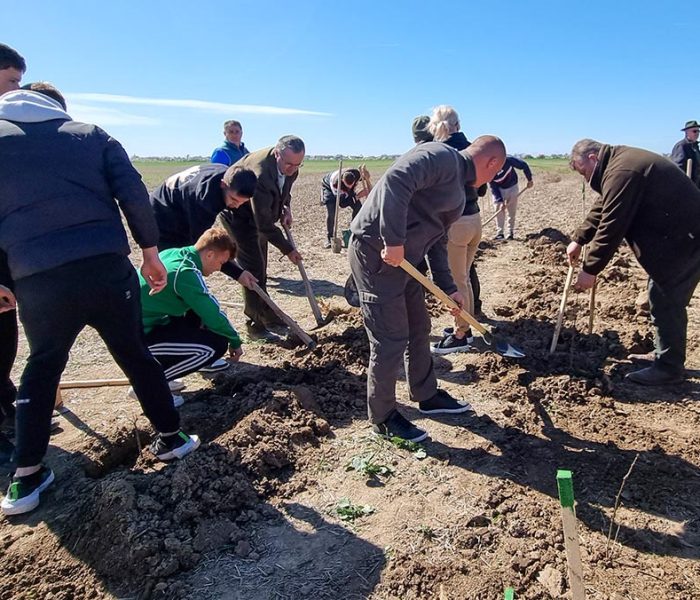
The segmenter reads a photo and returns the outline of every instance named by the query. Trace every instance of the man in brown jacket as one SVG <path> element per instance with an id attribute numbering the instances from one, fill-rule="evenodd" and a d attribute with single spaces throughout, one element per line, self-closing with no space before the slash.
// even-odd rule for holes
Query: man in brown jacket
<path id="1" fill-rule="evenodd" d="M 628 380 L 645 385 L 663 385 L 677 383 L 683 379 L 686 347 L 687 319 L 686 309 L 700 278 L 700 190 L 667 158 L 642 149 L 623 146 L 610 146 L 586 138 L 574 144 L 570 166 L 587 179 L 592 189 L 601 195 L 576 233 L 567 249 L 569 264 L 576 264 L 583 245 L 589 244 L 589 250 L 575 285 L 576 290 L 584 290 L 592 287 L 598 274 L 605 268 L 623 239 L 627 241 L 638 260 L 649 276 L 649 297 L 652 320 L 655 330 L 654 362 L 651 366 L 628 374 Z"/>
<path id="2" fill-rule="evenodd" d="M 255 192 L 250 202 L 234 211 L 225 210 L 222 214 L 236 239 L 239 248 L 238 261 L 242 268 L 252 273 L 258 280 L 260 286 L 265 290 L 267 265 L 268 242 L 272 244 L 293 263 L 297 264 L 303 258 L 292 246 L 276 223 L 280 222 L 288 226 L 292 225 L 291 197 L 290 192 L 304 158 L 305 152 L 304 142 L 296 136 L 288 135 L 281 137 L 275 146 L 250 153 L 238 161 L 236 165 L 253 171 L 257 177 Z M 268 327 L 284 325 L 254 291 L 244 289 L 244 311 L 248 319 L 248 326 L 255 334 L 266 335 Z"/>

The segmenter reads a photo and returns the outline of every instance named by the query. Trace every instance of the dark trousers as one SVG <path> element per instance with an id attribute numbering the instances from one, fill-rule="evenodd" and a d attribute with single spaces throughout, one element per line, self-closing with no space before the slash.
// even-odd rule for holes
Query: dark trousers
<path id="1" fill-rule="evenodd" d="M 330 202 L 325 204 L 326 212 L 327 210 L 326 224 L 327 234 L 327 238 L 330 242 L 333 239 L 334 235 L 335 220 L 336 210 L 336 202 Z"/>
<path id="2" fill-rule="evenodd" d="M 482 308 L 482 303 L 480 299 L 480 293 L 481 289 L 477 271 L 474 263 L 472 263 L 469 274 L 470 281 L 472 289 L 474 300 L 474 310 L 475 314 L 481 313 Z"/>
<path id="3" fill-rule="evenodd" d="M 255 224 L 242 219 L 238 220 L 233 219 L 229 223 L 238 246 L 237 261 L 241 267 L 254 275 L 258 280 L 258 285 L 266 292 L 267 265 L 268 255 L 268 242 L 259 236 Z M 275 322 L 279 320 L 272 310 L 265 303 L 256 292 L 243 287 L 244 307 L 244 313 L 249 319 L 258 323 Z"/>
<path id="4" fill-rule="evenodd" d="M 0 312 L 0 424 L 4 418 L 13 419 L 15 414 L 14 403 L 16 395 L 16 389 L 10 377 L 12 368 L 16 357 L 18 340 L 18 333 L 16 311 Z M 14 291 L 14 285 L 9 270 L 6 254 L 0 250 L 0 284 Z"/>
<path id="5" fill-rule="evenodd" d="M 429 343 L 431 322 L 428 314 L 422 285 L 397 267 L 391 267 L 382 261 L 379 251 L 353 237 L 348 249 L 351 271 L 357 285 L 364 322 L 370 343 L 370 358 L 367 373 L 368 416 L 373 423 L 382 423 L 396 407 L 395 389 L 400 366 L 403 360 L 409 387 L 409 396 L 412 401 L 419 402 L 431 398 L 438 390 Z"/>
<path id="6" fill-rule="evenodd" d="M 652 323 L 655 329 L 655 364 L 672 373 L 682 373 L 685 365 L 687 334 L 687 308 L 700 278 L 700 264 L 680 282 L 672 286 L 668 285 L 662 287 L 650 278 L 648 287 L 650 311 Z"/>
<path id="7" fill-rule="evenodd" d="M 30 354 L 22 376 L 17 398 L 16 433 L 16 455 L 18 468 L 40 464 L 48 446 L 50 423 L 57 387 L 71 347 L 81 330 L 88 325 L 95 328 L 131 383 L 147 418 L 158 432 L 170 432 L 179 430 L 179 416 L 172 403 L 172 397 L 160 365 L 147 349 L 142 331 L 139 282 L 133 267 L 126 257 L 109 254 L 77 261 L 16 281 L 16 291 L 20 318 L 29 344 Z"/>
<path id="8" fill-rule="evenodd" d="M 190 374 L 222 357 L 228 347 L 228 340 L 222 336 L 202 327 L 198 317 L 193 312 L 184 317 L 172 319 L 165 325 L 156 327 L 145 336 L 148 349 L 161 365 L 168 381 Z"/>

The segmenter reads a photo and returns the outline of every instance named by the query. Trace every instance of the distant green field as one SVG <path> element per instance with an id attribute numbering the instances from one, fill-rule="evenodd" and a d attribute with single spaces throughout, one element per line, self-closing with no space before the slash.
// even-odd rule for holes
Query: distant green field
<path id="1" fill-rule="evenodd" d="M 135 160 L 134 165 L 141 174 L 149 191 L 153 189 L 168 177 L 173 174 L 200 163 L 196 161 L 165 161 Z M 552 158 L 535 158 L 526 160 L 531 167 L 560 172 L 568 171 L 568 159 Z M 339 162 L 332 160 L 306 160 L 302 169 L 304 173 L 320 174 L 331 171 L 337 168 Z M 356 167 L 363 161 L 369 170 L 375 175 L 382 173 L 392 164 L 393 160 L 388 159 L 384 160 L 344 160 L 344 167 Z"/>
<path id="2" fill-rule="evenodd" d="M 563 171 L 569 172 L 569 158 L 533 158 L 531 159 L 526 159 L 526 161 L 531 167 L 560 172 Z"/>
<path id="3" fill-rule="evenodd" d="M 132 162 L 141 175 L 148 190 L 151 191 L 171 175 L 186 169 L 202 162 L 180 161 L 162 161 L 140 160 L 135 160 Z"/>
<path id="4" fill-rule="evenodd" d="M 153 189 L 171 175 L 201 163 L 197 161 L 166 161 L 144 160 L 134 160 L 133 163 L 142 176 L 149 191 Z M 302 172 L 315 174 L 328 172 L 337 168 L 338 164 L 335 160 L 306 160 L 302 168 Z M 369 170 L 375 174 L 384 171 L 394 161 L 390 160 L 369 160 L 365 161 L 345 160 L 344 167 L 356 167 L 363 161 Z"/>
<path id="5" fill-rule="evenodd" d="M 393 159 L 379 160 L 365 160 L 359 159 L 355 160 L 347 159 L 343 159 L 343 168 L 354 168 L 364 163 L 369 170 L 373 172 L 379 171 L 384 172 L 394 161 Z M 338 161 L 332 160 L 305 160 L 303 168 L 303 172 L 318 173 L 324 173 L 332 171 L 338 168 Z"/>

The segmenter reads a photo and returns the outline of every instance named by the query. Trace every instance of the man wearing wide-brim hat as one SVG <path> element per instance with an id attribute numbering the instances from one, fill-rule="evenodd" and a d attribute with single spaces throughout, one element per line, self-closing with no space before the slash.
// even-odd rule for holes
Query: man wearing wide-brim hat
<path id="1" fill-rule="evenodd" d="M 687 121 L 682 129 L 685 133 L 685 137 L 674 145 L 671 155 L 671 160 L 679 166 L 684 172 L 688 173 L 688 161 L 692 161 L 690 172 L 690 177 L 697 187 L 700 188 L 700 150 L 698 144 L 698 139 L 700 135 L 700 124 L 695 120 Z"/>

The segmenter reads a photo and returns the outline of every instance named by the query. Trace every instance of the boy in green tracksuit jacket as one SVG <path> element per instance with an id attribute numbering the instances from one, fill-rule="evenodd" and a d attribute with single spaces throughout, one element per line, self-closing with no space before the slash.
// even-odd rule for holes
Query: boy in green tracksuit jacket
<path id="1" fill-rule="evenodd" d="M 146 341 L 150 351 L 163 367 L 166 379 L 170 381 L 196 371 L 218 360 L 228 349 L 231 361 L 237 362 L 242 354 L 241 339 L 205 283 L 203 278 L 221 269 L 222 265 L 235 258 L 237 249 L 235 244 L 223 229 L 211 228 L 204 232 L 193 246 L 164 250 L 158 254 L 167 271 L 167 285 L 160 294 L 150 295 L 148 283 L 140 277 L 141 289 L 142 317 Z M 176 404 L 181 399 L 175 397 Z"/>

